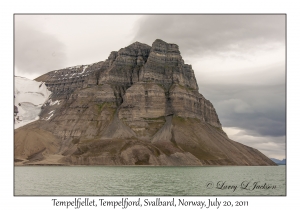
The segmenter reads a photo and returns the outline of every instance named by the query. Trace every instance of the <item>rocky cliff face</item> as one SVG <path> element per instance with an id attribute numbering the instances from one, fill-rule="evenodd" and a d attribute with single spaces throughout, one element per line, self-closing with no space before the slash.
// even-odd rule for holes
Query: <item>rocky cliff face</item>
<path id="1" fill-rule="evenodd" d="M 212 104 L 199 93 L 197 84 L 192 66 L 184 63 L 177 45 L 167 43 L 161 40 L 155 40 L 151 47 L 145 44 L 136 42 L 118 51 L 112 51 L 107 60 L 93 64 L 79 66 L 53 71 L 41 76 L 35 80 L 44 82 L 52 94 L 48 100 L 42 107 L 40 120 L 15 130 L 15 159 L 24 164 L 46 164 L 50 162 L 57 164 L 120 165 L 264 165 L 270 165 L 274 163 L 258 151 L 228 139 L 227 135 L 223 131 L 215 109 Z M 28 148 L 28 143 L 34 139 L 35 143 L 40 148 Z"/>

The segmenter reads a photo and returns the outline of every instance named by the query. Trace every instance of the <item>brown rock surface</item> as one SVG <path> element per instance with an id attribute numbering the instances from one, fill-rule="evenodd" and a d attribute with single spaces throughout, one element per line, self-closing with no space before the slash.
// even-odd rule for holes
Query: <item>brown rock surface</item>
<path id="1" fill-rule="evenodd" d="M 229 139 L 223 130 L 214 106 L 198 92 L 198 86 L 191 66 L 184 63 L 180 53 L 178 45 L 167 43 L 161 40 L 156 40 L 151 46 L 137 42 L 117 51 L 112 51 L 107 60 L 89 65 L 83 65 L 50 72 L 35 79 L 44 82 L 52 93 L 48 101 L 43 105 L 39 120 L 15 130 L 15 164 L 54 164 L 77 165 L 238 165 L 275 165 L 272 161 L 258 151 Z"/>

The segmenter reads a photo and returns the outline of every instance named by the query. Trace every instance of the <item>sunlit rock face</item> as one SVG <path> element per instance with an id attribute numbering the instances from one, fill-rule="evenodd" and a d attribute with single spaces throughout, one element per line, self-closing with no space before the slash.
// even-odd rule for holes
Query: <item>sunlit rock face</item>
<path id="1" fill-rule="evenodd" d="M 192 66 L 184 63 L 179 50 L 179 46 L 158 39 L 153 42 L 152 46 L 136 42 L 118 51 L 112 51 L 106 60 L 88 65 L 81 65 L 52 71 L 37 78 L 36 81 L 43 82 L 52 93 L 42 106 L 38 120 L 23 127 L 15 130 L 15 158 L 18 164 L 115 165 L 270 165 L 275 164 L 257 150 L 230 140 L 224 132 L 213 104 L 209 101 L 199 92 L 197 83 Z M 33 149 L 29 145 L 40 145 Z M 19 112 L 16 107 L 13 111 Z"/>

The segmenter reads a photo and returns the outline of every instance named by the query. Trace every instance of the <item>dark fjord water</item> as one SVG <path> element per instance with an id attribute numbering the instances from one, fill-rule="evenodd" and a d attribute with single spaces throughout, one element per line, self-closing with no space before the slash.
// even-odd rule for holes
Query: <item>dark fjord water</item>
<path id="1" fill-rule="evenodd" d="M 226 195 L 286 195 L 286 174 L 285 166 L 233 166 L 211 167 L 130 167 L 78 166 L 68 167 L 64 166 L 15 166 L 14 191 L 14 195 L 75 195 L 79 196 L 106 195 L 115 195 L 158 196 L 162 196 L 166 195 L 179 196 Z"/>

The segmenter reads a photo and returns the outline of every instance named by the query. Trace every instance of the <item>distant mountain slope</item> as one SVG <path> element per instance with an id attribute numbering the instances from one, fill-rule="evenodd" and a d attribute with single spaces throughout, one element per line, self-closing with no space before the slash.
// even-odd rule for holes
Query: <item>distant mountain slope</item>
<path id="1" fill-rule="evenodd" d="M 15 129 L 23 126 L 29 123 L 39 119 L 39 115 L 41 111 L 41 108 L 44 103 L 49 97 L 51 93 L 47 88 L 44 82 L 39 82 L 35 81 L 22 77 L 15 76 L 14 102 L 14 116 Z"/>
<path id="2" fill-rule="evenodd" d="M 272 161 L 279 165 L 286 165 L 286 159 L 280 160 L 274 158 L 270 158 Z"/>

